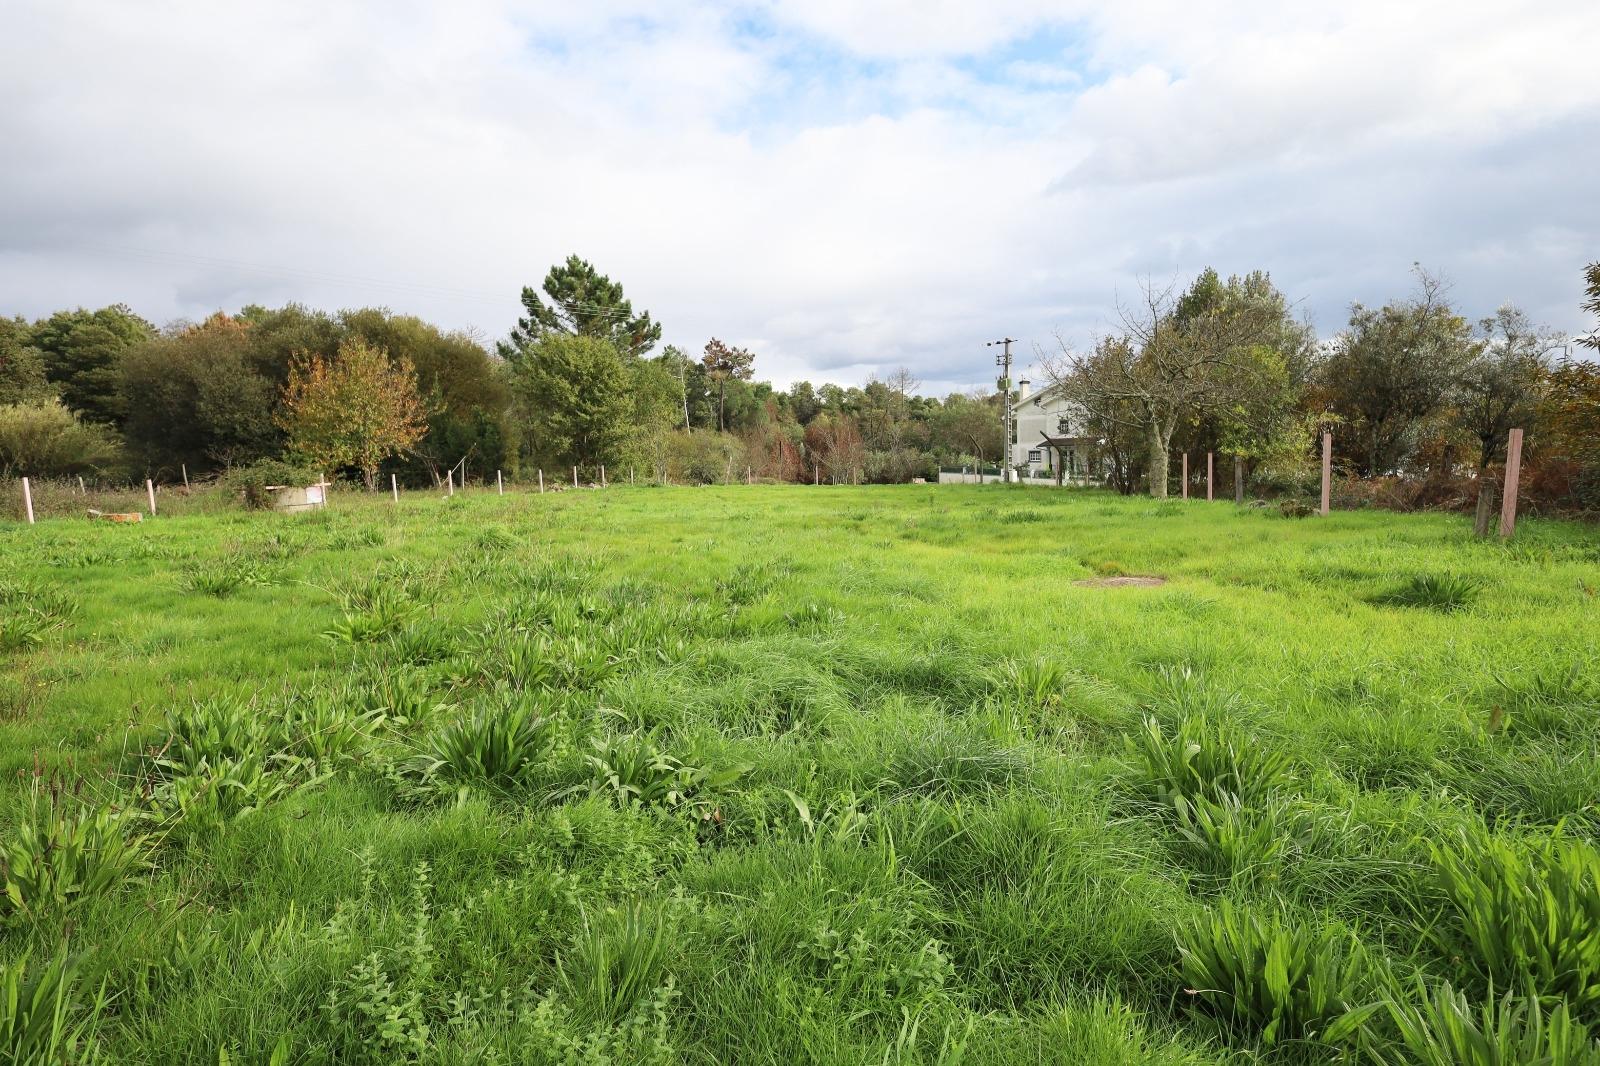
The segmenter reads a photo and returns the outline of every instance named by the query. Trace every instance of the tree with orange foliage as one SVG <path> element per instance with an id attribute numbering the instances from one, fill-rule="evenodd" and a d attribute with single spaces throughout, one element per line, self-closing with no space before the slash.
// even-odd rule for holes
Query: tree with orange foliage
<path id="1" fill-rule="evenodd" d="M 420 397 L 416 372 L 407 360 L 391 360 L 386 351 L 357 337 L 341 342 L 336 356 L 328 361 L 315 354 L 300 353 L 292 363 L 276 421 L 287 432 L 290 451 L 326 470 L 352 465 L 360 469 L 369 492 L 374 488 L 377 469 L 384 459 L 410 450 L 426 434 L 429 409 Z"/>

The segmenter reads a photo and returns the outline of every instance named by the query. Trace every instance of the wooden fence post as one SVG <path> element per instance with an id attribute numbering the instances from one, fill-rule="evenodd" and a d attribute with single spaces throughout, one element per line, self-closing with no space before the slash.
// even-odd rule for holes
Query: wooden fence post
<path id="1" fill-rule="evenodd" d="M 152 518 L 156 513 L 156 498 L 152 480 L 147 478 L 146 484 L 147 486 L 147 494 Z"/>
<path id="2" fill-rule="evenodd" d="M 1187 500 L 1189 495 L 1188 487 L 1188 458 L 1186 450 L 1182 457 L 1181 476 L 1181 495 L 1183 499 Z"/>
<path id="3" fill-rule="evenodd" d="M 31 489 L 29 477 L 24 476 L 21 480 L 26 516 L 28 524 L 35 524 L 35 516 L 31 494 Z"/>
<path id="4" fill-rule="evenodd" d="M 635 484 L 635 469 L 633 465 L 630 465 L 629 470 L 629 481 L 630 485 Z"/>
<path id="5" fill-rule="evenodd" d="M 393 502 L 398 503 L 397 475 L 391 472 L 391 487 Z"/>
<path id="6" fill-rule="evenodd" d="M 600 483 L 602 488 L 607 487 L 607 482 L 605 464 L 600 464 Z"/>
<path id="7" fill-rule="evenodd" d="M 503 480 L 503 472 L 497 468 L 497 483 L 498 495 L 504 495 Z"/>
<path id="8" fill-rule="evenodd" d="M 1320 515 L 1326 516 L 1330 513 L 1331 495 L 1331 469 L 1332 437 L 1331 432 L 1324 432 L 1322 439 L 1322 457 Z"/>
<path id="9" fill-rule="evenodd" d="M 575 464 L 572 469 L 572 483 L 573 487 L 576 487 L 578 483 L 578 469 Z"/>
<path id="10" fill-rule="evenodd" d="M 85 483 L 83 477 L 79 474 L 78 479 L 80 486 L 80 494 L 86 497 L 87 492 Z"/>
<path id="11" fill-rule="evenodd" d="M 1500 528 L 1500 537 L 1508 538 L 1513 535 L 1515 527 L 1523 438 L 1523 429 L 1515 428 L 1510 431 L 1508 442 Z"/>
<path id="12" fill-rule="evenodd" d="M 453 497 L 454 489 L 453 470 L 447 470 L 447 496 Z"/>
<path id="13" fill-rule="evenodd" d="M 1207 461 L 1206 496 L 1208 501 L 1214 501 L 1214 496 L 1213 484 L 1214 478 L 1214 453 L 1207 452 Z"/>
<path id="14" fill-rule="evenodd" d="M 190 482 L 187 474 L 186 463 L 180 463 L 184 484 L 186 491 L 190 489 Z"/>
<path id="15" fill-rule="evenodd" d="M 539 468 L 538 473 L 539 494 L 543 494 L 545 490 L 543 473 L 542 468 Z"/>
<path id="16" fill-rule="evenodd" d="M 1236 504 L 1242 506 L 1244 502 L 1244 473 L 1242 456 L 1236 455 L 1234 459 L 1234 491 Z"/>
<path id="17" fill-rule="evenodd" d="M 1478 494 L 1474 525 L 1474 535 L 1479 538 L 1485 538 L 1490 535 L 1492 521 L 1497 502 L 1497 491 L 1492 481 L 1488 477 L 1479 475 Z"/>

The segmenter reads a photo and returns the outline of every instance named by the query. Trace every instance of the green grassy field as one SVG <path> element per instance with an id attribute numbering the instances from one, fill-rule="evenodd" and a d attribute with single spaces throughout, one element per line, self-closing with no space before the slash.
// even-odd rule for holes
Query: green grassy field
<path id="1" fill-rule="evenodd" d="M 846 1063 L 1595 1062 L 1585 1025 L 1600 1033 L 1600 860 L 1593 843 L 1600 788 L 1600 531 L 1528 521 L 1511 544 L 1476 542 L 1460 517 L 1351 512 L 1297 521 L 1270 511 L 1032 488 L 686 488 L 370 500 L 346 494 L 320 515 L 216 514 L 113 527 L 66 520 L 0 527 L 0 963 L 0 1049 L 26 1061 L 368 1063 Z M 1084 588 L 1077 581 L 1120 573 L 1163 575 L 1161 588 Z"/>

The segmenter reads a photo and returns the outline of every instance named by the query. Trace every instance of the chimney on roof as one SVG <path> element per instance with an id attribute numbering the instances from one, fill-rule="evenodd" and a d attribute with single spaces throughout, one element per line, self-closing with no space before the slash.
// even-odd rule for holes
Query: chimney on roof
<path id="1" fill-rule="evenodd" d="M 1019 402 L 1028 398 L 1030 394 L 1030 381 L 1024 378 L 1018 381 L 1018 398 Z"/>

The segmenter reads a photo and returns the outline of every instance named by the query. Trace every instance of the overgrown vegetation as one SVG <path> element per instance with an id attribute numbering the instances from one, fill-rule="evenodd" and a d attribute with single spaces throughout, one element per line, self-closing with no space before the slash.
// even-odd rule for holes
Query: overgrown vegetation
<path id="1" fill-rule="evenodd" d="M 7 626 L 0 704 L 0 1059 L 19 1062 L 504 1063 L 1171 1063 L 1593 1064 L 1600 1055 L 1600 860 L 1597 856 L 1594 531 L 1533 518 L 1511 545 L 1477 542 L 1461 518 L 1364 513 L 1288 523 L 1268 511 L 1067 491 L 990 487 L 631 489 L 355 499 L 306 516 L 232 510 L 118 526 L 55 521 L 0 532 L 0 624 Z M 1159 587 L 1092 588 L 1073 583 L 1094 573 L 1164 574 Z"/>

